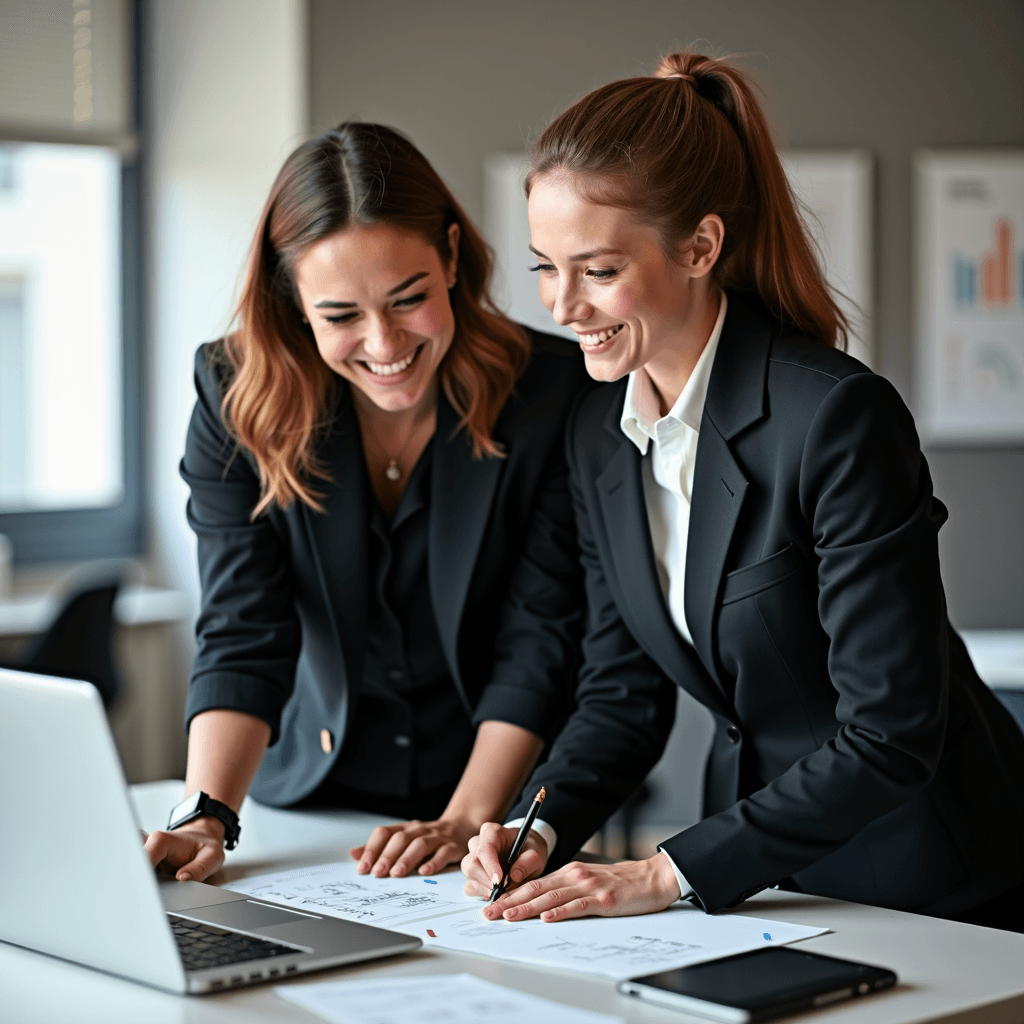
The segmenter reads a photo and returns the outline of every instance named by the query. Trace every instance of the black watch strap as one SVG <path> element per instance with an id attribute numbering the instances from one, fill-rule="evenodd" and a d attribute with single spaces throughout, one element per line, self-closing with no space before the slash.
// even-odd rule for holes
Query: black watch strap
<path id="1" fill-rule="evenodd" d="M 241 830 L 238 817 L 229 806 L 208 796 L 205 792 L 200 791 L 190 795 L 171 810 L 167 828 L 173 830 L 202 816 L 213 816 L 223 823 L 225 831 L 225 848 L 232 851 L 237 845 Z"/>

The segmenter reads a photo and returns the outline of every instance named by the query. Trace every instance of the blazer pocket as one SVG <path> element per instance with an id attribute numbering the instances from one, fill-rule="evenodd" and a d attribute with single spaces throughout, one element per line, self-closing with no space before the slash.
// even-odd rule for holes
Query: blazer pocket
<path id="1" fill-rule="evenodd" d="M 786 548 L 764 559 L 728 573 L 726 579 L 722 600 L 723 606 L 754 595 L 778 584 L 797 573 L 803 564 L 802 559 L 792 542 Z"/>

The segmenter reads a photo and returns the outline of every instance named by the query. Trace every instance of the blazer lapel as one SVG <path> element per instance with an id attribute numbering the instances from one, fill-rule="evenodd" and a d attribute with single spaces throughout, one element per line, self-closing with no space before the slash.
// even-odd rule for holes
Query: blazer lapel
<path id="1" fill-rule="evenodd" d="M 730 716 L 730 709 L 709 678 L 688 660 L 692 653 L 677 631 L 666 606 L 657 575 L 641 475 L 641 455 L 635 445 L 621 433 L 619 426 L 622 389 L 616 389 L 620 399 L 614 400 L 604 426 L 620 441 L 613 456 L 596 481 L 606 536 L 621 591 L 628 605 L 623 615 L 634 637 L 673 682 L 687 690 L 698 701 L 721 715 Z"/>
<path id="2" fill-rule="evenodd" d="M 429 517 L 428 554 L 429 584 L 435 619 L 448 665 L 463 697 L 467 700 L 458 665 L 458 632 L 473 572 L 503 465 L 503 460 L 487 456 L 479 460 L 474 458 L 465 430 L 456 431 L 459 418 L 442 393 L 439 394 Z"/>
<path id="3" fill-rule="evenodd" d="M 368 571 L 367 547 L 369 486 L 362 452 L 360 435 L 347 386 L 342 391 L 332 432 L 320 453 L 333 479 L 323 486 L 325 514 L 302 506 L 313 540 L 312 549 L 349 684 L 350 708 L 354 706 L 353 694 L 362 677 L 365 648 Z"/>
<path id="4" fill-rule="evenodd" d="M 720 582 L 728 550 L 747 488 L 747 482 L 725 442 L 705 413 L 702 421 L 694 477 L 685 570 L 684 601 L 687 622 L 696 649 L 704 665 L 720 685 L 713 645 L 714 614 Z"/>
<path id="5" fill-rule="evenodd" d="M 719 683 L 713 640 L 714 618 L 726 558 L 747 490 L 747 481 L 728 443 L 734 436 L 764 416 L 766 375 L 772 332 L 771 325 L 744 303 L 738 294 L 729 293 L 729 306 L 710 378 L 696 454 L 686 561 L 684 600 L 688 625 L 701 660 Z"/>

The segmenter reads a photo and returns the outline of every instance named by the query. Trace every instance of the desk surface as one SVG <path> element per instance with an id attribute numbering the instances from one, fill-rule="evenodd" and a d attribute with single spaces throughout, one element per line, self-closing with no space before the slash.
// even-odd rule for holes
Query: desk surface
<path id="1" fill-rule="evenodd" d="M 1024 1021 L 1024 936 L 813 897 L 767 891 L 743 905 L 742 913 L 833 928 L 831 933 L 801 942 L 803 948 L 892 967 L 900 977 L 900 985 L 890 992 L 799 1018 L 817 1024 L 890 1024 L 931 1021 L 990 1024 Z M 192 1024 L 220 1022 L 314 1022 L 321 1019 L 275 997 L 270 985 L 207 997 L 178 997 L 0 943 L 0 1018 L 6 1024 L 43 1024 L 72 1021 L 76 1024 Z M 616 993 L 612 982 L 437 950 L 423 950 L 410 956 L 306 976 L 292 984 L 333 979 L 465 972 L 539 996 L 621 1016 L 631 1023 L 654 1022 L 685 1024 L 697 1018 L 640 1004 Z M 227 857 L 225 877 L 240 877 L 274 868 L 348 857 L 346 849 L 361 842 L 380 818 L 344 812 L 276 811 L 247 801 L 242 811 L 243 843 Z M 184 789 L 181 782 L 157 782 L 133 787 L 132 793 L 142 828 L 159 828 Z"/>

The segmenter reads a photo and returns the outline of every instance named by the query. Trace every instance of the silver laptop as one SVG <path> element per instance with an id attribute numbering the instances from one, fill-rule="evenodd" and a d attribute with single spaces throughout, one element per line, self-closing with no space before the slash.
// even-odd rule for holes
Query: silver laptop
<path id="1" fill-rule="evenodd" d="M 179 993 L 211 992 L 418 949 L 422 941 L 402 934 L 294 910 L 201 883 L 158 881 L 145 853 L 99 695 L 91 684 L 0 669 L 0 940 Z"/>

